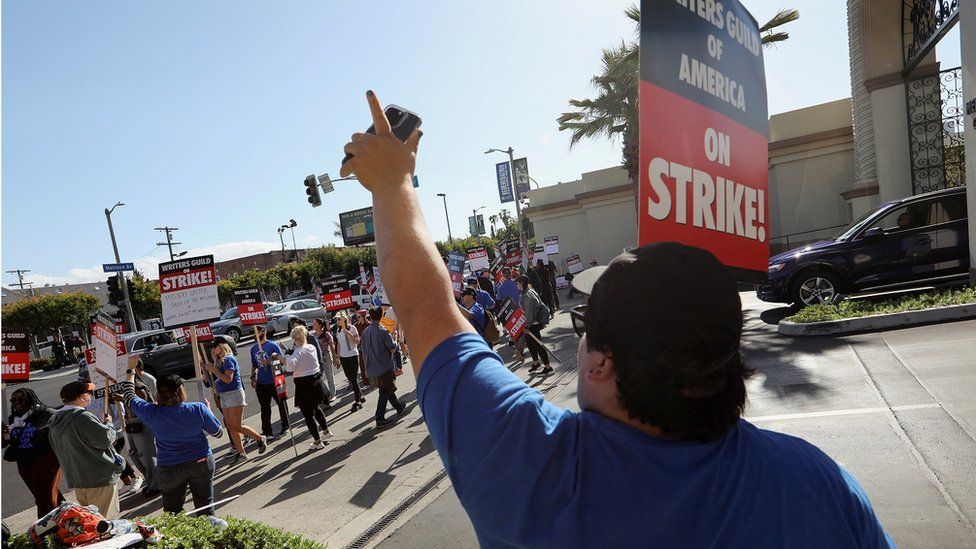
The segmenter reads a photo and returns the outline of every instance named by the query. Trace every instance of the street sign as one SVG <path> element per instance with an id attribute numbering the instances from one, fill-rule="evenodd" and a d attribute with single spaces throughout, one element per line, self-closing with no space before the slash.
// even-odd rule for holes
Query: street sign
<path id="1" fill-rule="evenodd" d="M 640 173 L 637 245 L 671 241 L 702 248 L 714 254 L 741 282 L 758 282 L 766 277 L 769 257 L 768 174 L 768 113 L 760 27 L 739 0 L 723 0 L 723 10 L 689 9 L 689 3 L 670 0 L 641 0 L 641 13 L 655 15 L 640 19 L 639 140 Z"/>
<path id="2" fill-rule="evenodd" d="M 134 264 L 130 262 L 131 263 L 115 263 L 103 264 L 103 272 L 108 273 L 113 272 L 113 273 L 129 271 L 134 271 Z"/>
<path id="3" fill-rule="evenodd" d="M 318 177 L 318 181 L 324 193 L 329 193 L 334 191 L 334 187 L 328 174 L 323 174 Z"/>

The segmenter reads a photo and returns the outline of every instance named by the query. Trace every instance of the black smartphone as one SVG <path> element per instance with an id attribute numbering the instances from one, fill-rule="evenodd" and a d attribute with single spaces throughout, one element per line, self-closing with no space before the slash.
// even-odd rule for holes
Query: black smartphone
<path id="1" fill-rule="evenodd" d="M 398 139 L 405 142 L 413 132 L 416 129 L 421 126 L 421 118 L 417 114 L 396 105 L 389 105 L 385 108 L 384 112 L 390 124 L 392 132 Z M 375 127 L 371 124 L 365 133 L 375 134 Z M 354 155 L 346 154 L 341 163 L 344 164 Z"/>

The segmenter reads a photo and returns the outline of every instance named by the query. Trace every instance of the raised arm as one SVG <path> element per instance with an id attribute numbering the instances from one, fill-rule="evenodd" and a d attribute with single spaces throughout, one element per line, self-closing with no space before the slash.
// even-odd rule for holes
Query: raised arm
<path id="1" fill-rule="evenodd" d="M 416 130 L 404 144 L 395 137 L 375 94 L 369 90 L 367 97 L 376 134 L 356 133 L 345 147 L 345 152 L 354 155 L 341 169 L 342 177 L 354 174 L 373 195 L 373 216 L 380 272 L 396 273 L 383 281 L 391 302 L 411 339 L 410 344 L 414 359 L 410 362 L 417 375 L 427 356 L 439 343 L 456 334 L 474 331 L 455 306 L 448 273 L 431 237 L 412 184 L 420 133 Z"/>

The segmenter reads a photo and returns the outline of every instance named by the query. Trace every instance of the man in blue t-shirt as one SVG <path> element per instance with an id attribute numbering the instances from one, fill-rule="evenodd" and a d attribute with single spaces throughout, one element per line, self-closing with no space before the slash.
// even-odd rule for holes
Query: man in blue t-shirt
<path id="1" fill-rule="evenodd" d="M 289 430 L 289 421 L 286 403 L 278 394 L 274 384 L 275 366 L 271 364 L 270 358 L 274 353 L 280 356 L 284 354 L 279 345 L 267 339 L 265 326 L 260 324 L 257 328 L 257 343 L 251 347 L 250 353 L 252 368 L 250 377 L 251 385 L 255 390 L 260 405 L 261 427 L 261 434 L 269 439 L 274 439 L 271 418 L 271 402 L 273 401 L 277 404 L 281 426 L 280 436 Z"/>
<path id="2" fill-rule="evenodd" d="M 481 306 L 483 310 L 489 310 L 493 309 L 495 305 L 495 301 L 488 292 L 480 288 L 477 278 L 473 277 L 469 277 L 466 279 L 467 285 L 467 289 L 471 289 L 474 293 L 476 302 Z"/>
<path id="3" fill-rule="evenodd" d="M 476 290 L 469 287 L 463 289 L 460 295 L 461 305 L 463 308 L 462 313 L 476 330 L 479 335 L 483 336 L 488 320 L 485 314 L 485 310 L 481 304 L 476 301 Z"/>
<path id="4" fill-rule="evenodd" d="M 516 285 L 515 279 L 513 277 L 513 270 L 509 267 L 503 267 L 502 272 L 504 279 L 496 288 L 496 302 L 500 304 L 507 298 L 509 298 L 517 305 L 519 305 L 521 300 L 521 295 Z"/>
<path id="5" fill-rule="evenodd" d="M 745 402 L 745 367 L 739 353 L 743 316 L 735 280 L 708 251 L 673 243 L 648 245 L 617 257 L 594 282 L 591 276 L 576 278 L 577 289 L 589 294 L 585 336 L 579 341 L 577 396 L 582 413 L 559 409 L 505 368 L 454 304 L 450 281 L 425 224 L 412 180 L 420 134 L 417 130 L 404 142 L 396 138 L 374 93 L 366 92 L 376 134 L 356 134 L 343 150 L 353 157 L 340 169 L 343 177 L 353 174 L 372 193 L 377 253 L 381 271 L 398 273 L 384 285 L 411 340 L 418 401 L 434 443 L 482 546 L 621 547 L 882 547 L 891 546 L 862 488 L 853 477 L 816 447 L 797 438 L 757 428 L 740 418 Z"/>

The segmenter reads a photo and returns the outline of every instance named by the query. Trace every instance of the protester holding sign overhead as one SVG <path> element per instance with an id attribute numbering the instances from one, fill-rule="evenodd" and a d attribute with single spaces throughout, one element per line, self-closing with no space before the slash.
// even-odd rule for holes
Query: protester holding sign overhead
<path id="1" fill-rule="evenodd" d="M 647 246 L 619 256 L 586 292 L 590 295 L 586 323 L 588 334 L 580 339 L 577 392 L 581 413 L 557 408 L 506 368 L 455 307 L 451 285 L 426 226 L 411 180 L 419 138 L 417 131 L 404 143 L 395 137 L 374 93 L 366 93 L 376 134 L 356 134 L 344 151 L 355 156 L 343 166 L 342 176 L 353 174 L 373 195 L 378 260 L 384 271 L 398 273 L 386 282 L 391 300 L 411 337 L 418 399 L 434 445 L 483 546 L 640 547 L 656 543 L 678 547 L 886 547 L 891 545 L 859 484 L 819 449 L 799 439 L 757 428 L 740 418 L 745 402 L 745 367 L 739 354 L 743 315 L 734 280 L 712 255 L 699 249 L 675 244 Z M 738 22 L 751 19 L 736 0 L 721 3 Z M 684 25 L 675 25 L 662 35 L 681 38 Z M 641 48 L 642 61 L 655 53 Z M 689 10 L 670 0 L 670 8 Z"/>
<path id="2" fill-rule="evenodd" d="M 246 435 L 258 441 L 259 445 L 259 454 L 263 454 L 267 449 L 267 439 L 250 427 L 242 424 L 246 399 L 238 364 L 229 347 L 226 343 L 216 343 L 210 351 L 214 362 L 206 364 L 206 369 L 216 376 L 215 387 L 221 402 L 221 407 L 232 444 L 237 453 L 231 463 L 237 463 L 248 459 L 241 436 Z"/>

